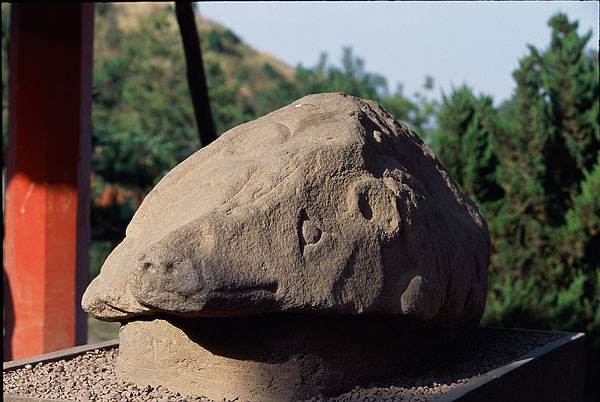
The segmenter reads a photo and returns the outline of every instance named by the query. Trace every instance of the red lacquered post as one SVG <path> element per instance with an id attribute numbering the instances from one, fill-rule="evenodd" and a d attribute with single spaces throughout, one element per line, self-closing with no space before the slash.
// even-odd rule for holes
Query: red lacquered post
<path id="1" fill-rule="evenodd" d="M 89 172 L 91 129 L 91 102 L 94 5 L 90 3 L 13 3 L 11 7 L 9 90 L 9 143 L 7 155 L 7 183 L 5 203 L 4 280 L 5 321 L 4 360 L 16 359 L 86 343 L 87 333 L 86 317 L 80 306 L 80 299 L 88 281 L 89 213 Z"/>

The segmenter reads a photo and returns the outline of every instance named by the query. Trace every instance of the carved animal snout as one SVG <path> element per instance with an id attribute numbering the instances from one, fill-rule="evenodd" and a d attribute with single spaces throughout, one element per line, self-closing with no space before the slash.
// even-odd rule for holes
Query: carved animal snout
<path id="1" fill-rule="evenodd" d="M 137 264 L 136 269 L 137 277 L 142 281 L 147 281 L 154 284 L 155 289 L 170 292 L 175 292 L 181 295 L 188 296 L 202 289 L 202 276 L 199 267 L 194 266 L 194 262 L 190 258 L 174 259 L 170 258 L 162 259 L 153 256 L 149 257 L 143 256 Z"/>
<path id="2" fill-rule="evenodd" d="M 181 247 L 189 242 L 189 238 L 179 231 L 179 236 L 171 236 L 149 246 L 136 259 L 128 281 L 130 290 L 133 296 L 143 305 L 163 309 L 167 306 L 176 306 L 193 309 L 200 303 L 199 297 L 207 290 L 203 279 L 201 262 L 195 253 L 189 252 L 188 247 Z"/>

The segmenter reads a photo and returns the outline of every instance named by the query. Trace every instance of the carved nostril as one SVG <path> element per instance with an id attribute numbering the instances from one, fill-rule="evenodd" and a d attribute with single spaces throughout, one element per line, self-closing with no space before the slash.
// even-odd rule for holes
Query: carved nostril
<path id="1" fill-rule="evenodd" d="M 138 267 L 142 272 L 146 272 L 150 271 L 155 272 L 159 271 L 168 272 L 172 272 L 175 268 L 176 264 L 172 261 L 163 261 L 152 259 L 144 258 L 146 259 L 140 259 Z"/>

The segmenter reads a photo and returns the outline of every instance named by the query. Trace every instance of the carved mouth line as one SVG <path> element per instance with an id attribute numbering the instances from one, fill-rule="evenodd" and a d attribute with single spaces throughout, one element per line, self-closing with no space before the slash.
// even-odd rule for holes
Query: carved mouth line
<path id="1" fill-rule="evenodd" d="M 106 309 L 106 307 L 111 310 L 112 310 L 112 312 L 118 315 L 120 314 L 121 316 L 116 318 L 126 318 L 136 314 L 131 312 L 130 312 L 115 306 L 105 301 L 103 303 L 105 307 Z"/>
<path id="2" fill-rule="evenodd" d="M 278 288 L 278 284 L 275 282 L 262 285 L 248 285 L 237 287 L 222 287 L 215 289 L 215 292 L 226 294 L 241 295 L 251 293 L 265 292 L 275 294 Z"/>

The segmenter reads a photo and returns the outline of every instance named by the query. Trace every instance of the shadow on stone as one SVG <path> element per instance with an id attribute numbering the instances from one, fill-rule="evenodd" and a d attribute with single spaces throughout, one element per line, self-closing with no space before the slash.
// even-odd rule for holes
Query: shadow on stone
<path id="1" fill-rule="evenodd" d="M 117 369 L 123 377 L 134 382 L 154 381 L 182 393 L 201 395 L 215 399 L 282 400 L 304 399 L 319 395 L 330 396 L 345 392 L 356 386 L 385 379 L 406 368 L 427 359 L 452 343 L 457 334 L 456 330 L 401 330 L 407 323 L 400 319 L 383 316 L 318 316 L 287 314 L 270 314 L 230 318 L 212 318 L 188 320 L 179 318 L 136 320 L 123 325 L 120 336 L 120 351 Z"/>

